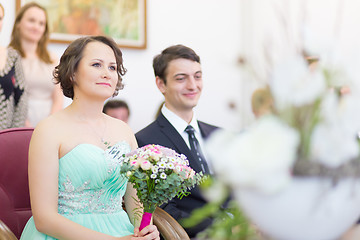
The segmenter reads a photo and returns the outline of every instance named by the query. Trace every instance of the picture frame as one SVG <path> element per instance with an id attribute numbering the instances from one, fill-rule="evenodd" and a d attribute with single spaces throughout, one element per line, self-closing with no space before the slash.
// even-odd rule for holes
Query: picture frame
<path id="1" fill-rule="evenodd" d="M 94 0 L 90 1 L 84 0 L 16 0 L 16 12 L 24 5 L 29 2 L 35 1 L 47 10 L 48 20 L 50 32 L 50 42 L 67 44 L 80 37 L 91 35 L 105 35 L 113 38 L 118 43 L 119 47 L 127 48 L 146 49 L 146 0 Z"/>

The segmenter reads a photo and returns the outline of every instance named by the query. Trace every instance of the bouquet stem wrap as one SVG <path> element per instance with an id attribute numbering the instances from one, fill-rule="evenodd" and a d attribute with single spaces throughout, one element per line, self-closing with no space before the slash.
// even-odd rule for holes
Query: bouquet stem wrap
<path id="1" fill-rule="evenodd" d="M 152 213 L 146 212 L 144 212 L 142 218 L 140 225 L 139 230 L 140 231 L 144 228 L 150 224 L 152 216 Z"/>

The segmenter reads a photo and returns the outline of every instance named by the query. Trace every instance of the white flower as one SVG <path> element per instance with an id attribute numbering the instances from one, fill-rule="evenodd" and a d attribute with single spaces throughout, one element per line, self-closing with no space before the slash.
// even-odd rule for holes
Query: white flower
<path id="1" fill-rule="evenodd" d="M 170 162 L 167 164 L 167 168 L 172 169 L 174 169 L 175 165 L 171 162 Z"/>
<path id="2" fill-rule="evenodd" d="M 289 107 L 290 105 L 297 106 L 302 106 L 310 103 L 319 97 L 325 91 L 326 83 L 323 75 L 318 68 L 310 70 L 308 65 L 302 56 L 292 56 L 278 63 L 274 68 L 270 84 L 270 86 L 275 102 L 276 107 L 280 109 L 280 110 Z"/>
<path id="3" fill-rule="evenodd" d="M 296 158 L 297 149 L 299 141 L 299 137 L 297 132 L 283 123 L 279 119 L 272 116 L 268 116 L 261 119 L 243 133 L 236 135 L 223 131 L 218 131 L 213 134 L 206 145 L 206 148 L 213 163 L 217 174 L 228 183 L 236 187 L 248 187 L 258 189 L 267 193 L 271 193 L 280 189 L 290 181 L 291 169 Z"/>
<path id="4" fill-rule="evenodd" d="M 331 53 L 326 56 L 321 55 L 320 58 L 321 59 L 320 63 L 323 69 L 329 71 L 329 77 L 328 81 L 330 86 L 338 87 L 347 86 L 351 89 L 351 92 L 360 91 L 360 83 L 359 79 L 360 73 L 360 68 L 358 67 L 358 63 L 360 60 L 360 51 L 356 48 L 352 48 L 350 52 L 346 52 L 340 51 L 340 48 L 337 49 L 332 49 Z"/>
<path id="5" fill-rule="evenodd" d="M 315 161 L 317 161 L 329 167 L 337 167 L 358 156 L 359 152 L 359 147 L 356 134 L 360 129 L 360 98 L 356 95 L 351 93 L 347 95 L 339 97 L 334 91 L 329 91 L 324 98 L 321 107 L 321 121 L 315 128 L 310 139 L 311 143 L 311 154 L 310 158 Z"/>
<path id="6" fill-rule="evenodd" d="M 155 179 L 157 178 L 157 175 L 153 173 L 154 174 L 151 174 L 150 178 Z"/>
<path id="7" fill-rule="evenodd" d="M 126 176 L 129 177 L 133 174 L 132 173 L 131 171 L 127 171 Z"/>
<path id="8" fill-rule="evenodd" d="M 339 98 L 333 92 L 328 94 L 330 96 L 324 100 L 323 110 L 324 118 L 324 122 L 336 125 L 348 134 L 354 134 L 360 130 L 360 97 L 352 93 L 346 95 Z M 331 103 L 327 106 L 325 105 L 328 98 L 332 98 Z"/>
<path id="9" fill-rule="evenodd" d="M 165 161 L 161 160 L 162 161 L 158 162 L 158 167 L 161 168 L 166 168 L 166 164 L 167 165 Z"/>
<path id="10" fill-rule="evenodd" d="M 202 191 L 203 196 L 205 197 L 207 201 L 212 202 L 219 202 L 223 200 L 228 194 L 227 189 L 221 181 L 219 181 L 215 180 L 211 186 L 212 187 L 207 188 Z"/>
<path id="11" fill-rule="evenodd" d="M 152 165 L 149 161 L 145 160 L 146 161 L 142 161 L 140 165 L 143 170 L 150 170 L 152 167 Z"/>
<path id="12" fill-rule="evenodd" d="M 181 172 L 183 168 L 182 167 L 182 166 L 177 165 L 174 170 L 175 173 L 177 173 Z"/>
<path id="13" fill-rule="evenodd" d="M 167 176 L 163 171 L 160 175 L 161 180 L 162 179 L 166 179 Z"/>
<path id="14" fill-rule="evenodd" d="M 158 173 L 158 171 L 159 167 L 155 165 L 154 167 L 153 165 L 151 169 L 152 173 Z"/>
<path id="15" fill-rule="evenodd" d="M 344 131 L 341 127 L 337 125 L 325 124 L 319 124 L 315 128 L 311 138 L 311 159 L 319 162 L 329 167 L 337 167 L 346 162 L 354 158 L 359 155 L 359 146 L 358 142 L 356 138 L 356 132 L 350 133 Z"/>

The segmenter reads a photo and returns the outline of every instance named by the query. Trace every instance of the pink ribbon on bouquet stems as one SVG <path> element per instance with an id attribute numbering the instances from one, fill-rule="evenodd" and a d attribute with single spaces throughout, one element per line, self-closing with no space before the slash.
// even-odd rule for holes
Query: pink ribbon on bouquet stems
<path id="1" fill-rule="evenodd" d="M 142 218 L 140 225 L 139 230 L 140 231 L 144 228 L 150 224 L 152 216 L 152 213 L 146 212 L 144 212 Z"/>

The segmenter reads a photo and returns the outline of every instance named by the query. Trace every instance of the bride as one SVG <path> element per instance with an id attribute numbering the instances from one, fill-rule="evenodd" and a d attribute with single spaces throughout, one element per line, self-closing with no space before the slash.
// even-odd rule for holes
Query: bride
<path id="1" fill-rule="evenodd" d="M 119 173 L 119 162 L 107 156 L 107 152 L 114 148 L 122 153 L 129 152 L 137 147 L 135 137 L 126 123 L 101 113 L 105 99 L 117 94 L 118 90 L 122 88 L 122 75 L 126 74 L 122 62 L 122 53 L 113 40 L 102 36 L 78 38 L 67 48 L 54 72 L 55 80 L 61 85 L 64 95 L 73 99 L 73 103 L 63 110 L 52 115 L 39 123 L 34 132 L 30 143 L 29 158 L 29 178 L 30 194 L 33 217 L 29 220 L 22 234 L 21 239 L 84 239 L 89 240 L 110 239 L 159 239 L 159 233 L 155 225 L 150 225 L 139 232 L 138 228 L 139 222 L 137 218 L 139 207 L 136 201 L 136 191 Z M 122 209 L 122 196 L 124 196 L 124 201 L 127 212 Z"/>

